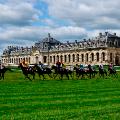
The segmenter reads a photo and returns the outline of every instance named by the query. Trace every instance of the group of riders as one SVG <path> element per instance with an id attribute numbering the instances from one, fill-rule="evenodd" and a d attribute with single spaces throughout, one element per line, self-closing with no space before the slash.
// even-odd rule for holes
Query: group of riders
<path id="1" fill-rule="evenodd" d="M 80 64 L 79 66 L 77 63 L 75 67 L 81 71 L 85 71 L 86 68 L 90 70 L 95 71 L 96 70 L 96 66 L 94 65 L 89 64 L 87 65 Z M 62 68 L 66 68 L 66 65 L 62 63 L 64 62 L 59 62 L 59 60 L 56 64 L 56 66 L 58 69 Z M 108 66 L 108 71 L 113 70 L 115 70 L 113 63 L 110 63 Z M 102 63 L 98 66 L 99 68 L 99 70 L 104 71 L 105 69 L 103 64 Z"/>
<path id="2" fill-rule="evenodd" d="M 85 71 L 86 69 L 86 68 L 93 71 L 96 70 L 96 66 L 94 65 L 89 64 L 87 65 L 80 64 L 79 66 L 77 63 L 75 67 L 81 71 Z M 58 61 L 56 63 L 56 67 L 58 70 L 62 69 L 66 69 L 66 65 L 62 62 Z M 24 68 L 28 69 L 28 67 L 30 71 L 31 67 L 29 67 L 29 65 L 24 59 L 21 63 Z M 44 64 L 40 61 L 37 65 L 39 66 L 41 70 L 44 70 L 45 68 Z M 114 70 L 114 66 L 113 63 L 110 63 L 108 66 L 108 71 L 113 70 Z M 104 65 L 101 63 L 99 66 L 99 70 L 103 71 L 102 70 L 104 71 Z M 0 69 L 3 69 L 5 67 L 1 62 L 0 65 Z"/>

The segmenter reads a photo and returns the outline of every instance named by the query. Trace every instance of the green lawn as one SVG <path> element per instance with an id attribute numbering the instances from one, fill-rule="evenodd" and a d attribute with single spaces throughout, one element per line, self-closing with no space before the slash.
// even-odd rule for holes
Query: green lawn
<path id="1" fill-rule="evenodd" d="M 24 77 L 21 72 L 6 72 L 5 79 L 0 81 L 0 120 L 119 120 L 120 118 L 120 82 L 119 77 L 117 78 L 113 78 L 109 76 L 108 75 L 107 79 L 103 79 L 98 77 L 90 80 L 91 79 L 75 80 L 58 80 L 46 79 L 45 81 L 39 80 L 38 76 L 35 81 L 24 80 Z"/>

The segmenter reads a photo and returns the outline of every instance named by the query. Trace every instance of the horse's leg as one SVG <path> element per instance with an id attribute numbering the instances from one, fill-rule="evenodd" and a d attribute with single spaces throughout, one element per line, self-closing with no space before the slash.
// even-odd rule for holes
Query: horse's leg
<path id="1" fill-rule="evenodd" d="M 31 81 L 32 81 L 28 75 L 25 77 L 27 78 Z"/>
<path id="2" fill-rule="evenodd" d="M 2 79 L 4 80 L 4 73 L 2 73 L 1 78 Z"/>
<path id="3" fill-rule="evenodd" d="M 74 79 L 74 75 L 72 74 L 75 74 L 71 72 L 70 75 L 71 78 Z"/>
<path id="4" fill-rule="evenodd" d="M 42 74 L 43 80 L 45 80 L 45 78 L 44 74 Z"/>
<path id="5" fill-rule="evenodd" d="M 33 73 L 33 79 L 35 79 L 35 73 Z"/>
<path id="6" fill-rule="evenodd" d="M 91 72 L 89 72 L 89 79 L 91 79 Z"/>
<path id="7" fill-rule="evenodd" d="M 57 73 L 54 77 L 54 80 L 58 75 Z M 55 74 L 55 73 L 54 72 L 54 74 Z"/>
<path id="8" fill-rule="evenodd" d="M 66 75 L 66 76 L 68 79 L 69 81 L 69 76 L 67 72 Z"/>
<path id="9" fill-rule="evenodd" d="M 61 72 L 61 76 L 60 74 L 61 77 L 60 78 L 62 81 L 63 77 L 63 74 Z"/>

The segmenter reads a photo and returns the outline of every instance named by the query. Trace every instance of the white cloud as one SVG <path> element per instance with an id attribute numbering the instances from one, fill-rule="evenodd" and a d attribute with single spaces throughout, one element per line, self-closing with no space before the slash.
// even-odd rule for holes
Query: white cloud
<path id="1" fill-rule="evenodd" d="M 4 3 L 0 3 L 0 7 L 1 11 L 0 12 L 0 24 L 3 25 L 16 25 L 20 26 L 32 24 L 30 23 L 36 20 L 36 17 L 37 19 L 39 15 L 42 14 L 40 10 L 39 12 L 38 10 L 34 8 L 33 4 L 30 3 L 26 1 L 19 1 L 18 3 L 18 0 L 10 0 Z"/>
<path id="2" fill-rule="evenodd" d="M 0 45 L 0 49 L 4 48 L 8 45 L 29 45 L 27 46 L 34 44 L 34 42 L 42 39 L 47 36 L 47 33 L 51 33 L 52 36 L 57 39 L 61 41 L 70 40 L 75 40 L 75 39 L 79 40 L 87 37 L 91 37 L 95 36 L 100 32 L 105 32 L 105 30 L 108 30 L 112 32 L 116 32 L 119 36 L 120 34 L 120 24 L 119 26 L 120 18 L 120 11 L 119 7 L 120 1 L 118 0 L 85 0 L 0 0 L 0 10 L 1 8 L 0 15 L 0 40 L 1 44 Z M 47 8 L 44 4 L 43 8 L 46 14 L 43 14 L 41 9 L 38 4 L 38 8 L 35 7 L 36 4 L 42 2 L 47 3 L 49 15 L 45 15 L 47 14 Z M 35 23 L 33 27 L 32 23 Z M 42 14 L 43 18 L 39 16 L 41 16 Z M 38 25 L 40 24 L 41 26 Z"/>
<path id="3" fill-rule="evenodd" d="M 91 1 L 85 0 L 43 0 L 47 2 L 49 9 L 49 14 L 58 18 L 61 18 L 65 20 L 70 20 L 76 24 L 77 25 L 82 27 L 96 29 L 96 28 L 101 29 L 101 28 L 105 29 L 107 25 L 109 28 L 109 26 L 115 29 L 115 27 L 119 24 L 120 20 L 120 11 L 119 7 L 120 1 L 118 0 L 105 0 L 107 1 L 101 0 L 89 0 Z M 101 18 L 107 18 L 109 19 L 104 19 L 104 21 L 101 20 Z M 109 21 L 112 20 L 111 22 Z M 119 27 L 120 29 L 120 26 Z"/>

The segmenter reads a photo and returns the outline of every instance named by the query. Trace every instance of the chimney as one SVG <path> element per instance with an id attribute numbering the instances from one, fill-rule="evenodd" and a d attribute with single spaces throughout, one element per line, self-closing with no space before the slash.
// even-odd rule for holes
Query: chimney
<path id="1" fill-rule="evenodd" d="M 109 35 L 108 34 L 108 32 L 105 32 L 105 36 Z"/>
<path id="2" fill-rule="evenodd" d="M 77 40 L 75 40 L 75 43 L 77 43 Z"/>
<path id="3" fill-rule="evenodd" d="M 67 44 L 69 44 L 69 41 L 67 41 Z"/>
<path id="4" fill-rule="evenodd" d="M 116 36 L 116 33 L 114 33 L 114 36 Z"/>
<path id="5" fill-rule="evenodd" d="M 99 37 L 101 38 L 102 37 L 102 33 L 99 33 Z"/>
<path id="6" fill-rule="evenodd" d="M 48 38 L 50 38 L 50 33 L 48 33 Z"/>

